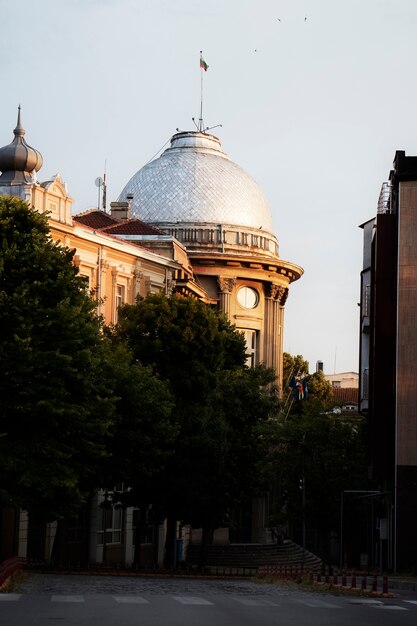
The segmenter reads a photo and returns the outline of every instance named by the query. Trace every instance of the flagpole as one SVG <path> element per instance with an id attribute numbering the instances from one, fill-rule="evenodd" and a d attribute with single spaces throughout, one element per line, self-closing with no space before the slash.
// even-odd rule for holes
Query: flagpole
<path id="1" fill-rule="evenodd" d="M 201 96 L 200 105 L 201 103 L 200 110 L 199 131 L 202 132 L 203 128 L 203 68 L 200 63 L 201 84 Z M 202 51 L 200 51 L 200 59 L 202 59 Z"/>

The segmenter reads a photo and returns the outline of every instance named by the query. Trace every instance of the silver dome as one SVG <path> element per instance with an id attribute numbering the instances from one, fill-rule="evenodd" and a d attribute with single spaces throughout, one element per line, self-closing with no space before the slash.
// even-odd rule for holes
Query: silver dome
<path id="1" fill-rule="evenodd" d="M 270 208 L 263 193 L 253 178 L 231 160 L 221 149 L 220 140 L 206 132 L 180 132 L 172 137 L 170 147 L 158 158 L 147 164 L 132 177 L 119 196 L 119 201 L 131 200 L 131 214 L 144 221 L 156 224 L 182 222 L 202 222 L 238 225 L 257 229 L 261 227 L 267 231 L 272 232 L 272 220 Z"/>

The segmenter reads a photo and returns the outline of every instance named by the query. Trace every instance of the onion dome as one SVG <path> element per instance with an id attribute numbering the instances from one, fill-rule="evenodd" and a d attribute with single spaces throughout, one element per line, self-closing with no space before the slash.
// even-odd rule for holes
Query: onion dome
<path id="1" fill-rule="evenodd" d="M 15 138 L 10 144 L 0 149 L 0 170 L 2 173 L 0 177 L 0 185 L 16 185 L 24 183 L 34 183 L 34 172 L 38 172 L 43 163 L 43 158 L 40 152 L 27 144 L 24 138 L 25 131 L 21 123 L 21 108 L 19 104 L 18 111 L 17 125 L 14 131 Z"/>
<path id="2" fill-rule="evenodd" d="M 171 139 L 171 145 L 160 157 L 147 164 L 132 177 L 119 196 L 119 201 L 129 200 L 131 204 L 131 214 L 143 221 L 162 227 L 169 223 L 208 223 L 238 225 L 272 232 L 272 220 L 271 211 L 263 192 L 253 178 L 234 162 L 223 152 L 218 138 L 205 132 L 186 131 L 175 134 Z"/>

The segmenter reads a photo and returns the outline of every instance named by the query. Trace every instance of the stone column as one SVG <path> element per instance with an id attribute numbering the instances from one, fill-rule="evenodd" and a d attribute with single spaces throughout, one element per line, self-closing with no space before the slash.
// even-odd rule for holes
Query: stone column
<path id="1" fill-rule="evenodd" d="M 285 303 L 287 299 L 289 291 L 288 288 L 282 289 L 281 295 L 279 301 L 279 360 L 279 367 L 278 372 L 279 374 L 278 379 L 280 388 L 282 388 L 283 364 L 283 350 L 284 328 L 284 311 Z"/>
<path id="2" fill-rule="evenodd" d="M 236 278 L 231 278 L 218 276 L 217 280 L 219 289 L 219 300 L 220 310 L 226 315 L 230 321 L 230 297 L 236 282 Z"/>
<path id="3" fill-rule="evenodd" d="M 281 387 L 282 379 L 282 363 L 283 341 L 283 308 L 288 290 L 280 285 L 270 283 L 266 285 L 264 328 L 264 361 L 266 366 L 274 368 L 277 374 L 278 384 Z"/>

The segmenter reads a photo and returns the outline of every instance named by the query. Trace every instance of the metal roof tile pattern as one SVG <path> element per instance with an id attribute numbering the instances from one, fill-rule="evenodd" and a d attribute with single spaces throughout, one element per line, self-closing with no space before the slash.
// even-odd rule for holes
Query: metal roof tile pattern
<path id="1" fill-rule="evenodd" d="M 189 131 L 176 134 L 171 138 L 171 146 L 158 158 L 147 164 L 132 177 L 119 196 L 119 201 L 131 200 L 132 213 L 142 221 L 154 223 L 197 222 L 219 223 L 259 228 L 272 232 L 272 218 L 270 208 L 262 191 L 254 179 L 228 157 L 222 150 L 218 138 L 205 133 Z"/>

